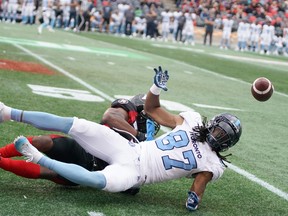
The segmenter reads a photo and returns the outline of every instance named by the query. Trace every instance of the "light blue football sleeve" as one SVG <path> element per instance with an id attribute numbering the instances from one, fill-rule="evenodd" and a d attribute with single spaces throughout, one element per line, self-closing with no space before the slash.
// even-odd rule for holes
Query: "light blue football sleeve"
<path id="1" fill-rule="evenodd" d="M 89 171 L 82 167 L 78 165 L 74 164 L 65 163 L 51 159 L 45 156 L 43 156 L 39 161 L 38 163 L 42 166 L 46 167 L 54 171 L 63 177 L 75 183 L 80 185 L 87 186 L 99 189 L 103 189 L 106 185 L 106 180 L 105 176 L 101 173 L 96 171 Z"/>
<path id="2" fill-rule="evenodd" d="M 62 117 L 52 114 L 44 112 L 32 111 L 24 111 L 16 109 L 12 109 L 11 112 L 11 119 L 15 121 L 22 122 L 29 124 L 41 130 L 54 131 L 62 132 L 68 134 L 69 131 L 72 126 L 74 120 L 73 117 Z"/>

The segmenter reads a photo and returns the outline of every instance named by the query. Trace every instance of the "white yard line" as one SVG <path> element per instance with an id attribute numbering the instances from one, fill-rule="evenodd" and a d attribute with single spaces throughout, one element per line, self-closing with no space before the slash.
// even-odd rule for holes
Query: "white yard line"
<path id="1" fill-rule="evenodd" d="M 115 98 L 113 98 L 101 91 L 95 88 L 89 84 L 85 82 L 77 77 L 73 75 L 67 71 L 50 62 L 47 60 L 25 48 L 18 44 L 13 44 L 13 45 L 30 55 L 53 68 L 59 72 L 63 74 L 68 77 L 84 86 L 89 89 L 93 92 L 101 96 L 111 102 L 115 100 Z"/>
<path id="2" fill-rule="evenodd" d="M 115 99 L 101 91 L 93 87 L 84 81 L 73 75 L 63 69 L 43 58 L 34 53 L 27 49 L 17 44 L 13 45 L 22 50 L 28 54 L 32 56 L 46 64 L 60 72 L 66 76 L 72 79 L 85 87 L 86 87 L 95 93 L 100 95 L 107 100 L 112 102 Z M 288 201 L 288 193 L 285 192 L 256 177 L 256 176 L 236 166 L 228 163 L 228 167 L 232 170 L 241 175 L 254 182 L 275 194 L 284 199 Z M 227 77 L 229 76 L 220 75 L 214 72 L 197 67 L 193 66 L 191 67 L 193 67 L 203 71 L 204 72 L 212 74 L 216 76 L 218 76 L 231 80 L 251 85 L 250 83 L 246 82 L 233 78 Z M 288 95 L 284 94 L 279 94 L 286 97 L 288 97 Z M 168 132 L 167 128 L 164 128 L 165 132 Z M 176 61 L 180 64 L 182 62 Z"/>

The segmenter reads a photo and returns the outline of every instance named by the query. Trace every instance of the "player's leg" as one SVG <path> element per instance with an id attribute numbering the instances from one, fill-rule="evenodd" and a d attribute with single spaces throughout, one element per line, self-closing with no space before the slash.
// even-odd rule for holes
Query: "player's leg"
<path id="1" fill-rule="evenodd" d="M 62 132 L 67 134 L 71 127 L 73 123 L 73 118 L 71 117 L 62 117 L 48 113 L 32 111 L 25 111 L 11 108 L 7 106 L 2 103 L 0 103 L 0 122 L 6 121 L 8 120 L 12 120 L 25 123 L 32 125 L 37 128 L 42 130 L 46 130 Z"/>
<path id="2" fill-rule="evenodd" d="M 31 163 L 24 160 L 15 160 L 10 158 L 23 155 L 17 151 L 14 145 L 14 143 L 10 143 L 1 148 L 0 149 L 0 168 L 7 171 L 15 174 L 22 177 L 32 179 L 45 179 L 50 180 L 58 184 L 65 185 L 75 185 L 73 182 L 73 184 L 69 181 L 65 179 L 60 177 L 58 174 L 53 171 L 48 169 L 49 168 L 42 167 L 38 164 Z M 49 152 L 53 145 L 51 137 L 57 136 L 52 135 L 50 136 L 33 136 L 27 137 L 28 141 L 34 145 L 39 147 L 40 151 L 47 151 Z"/>
<path id="3" fill-rule="evenodd" d="M 101 173 L 97 172 L 91 172 L 78 165 L 65 163 L 54 160 L 49 158 L 45 156 L 34 147 L 29 142 L 25 137 L 21 136 L 16 138 L 14 142 L 16 149 L 29 159 L 28 160 L 35 162 L 33 163 L 38 163 L 43 166 L 60 174 L 64 177 L 75 183 L 86 186 L 95 187 L 93 188 L 103 189 L 106 185 L 106 180 L 105 176 Z"/>
<path id="4" fill-rule="evenodd" d="M 127 146 L 128 140 L 124 138 L 120 135 L 109 128 L 105 126 L 83 119 L 74 118 L 70 117 L 62 117 L 48 113 L 43 112 L 31 111 L 25 111 L 14 109 L 4 105 L 3 103 L 0 103 L 0 122 L 12 120 L 29 124 L 39 129 L 43 130 L 56 131 L 68 134 L 72 136 L 86 151 L 95 156 L 111 164 L 114 162 L 129 162 L 126 157 L 126 153 L 131 155 L 135 154 L 135 150 L 128 144 Z"/>

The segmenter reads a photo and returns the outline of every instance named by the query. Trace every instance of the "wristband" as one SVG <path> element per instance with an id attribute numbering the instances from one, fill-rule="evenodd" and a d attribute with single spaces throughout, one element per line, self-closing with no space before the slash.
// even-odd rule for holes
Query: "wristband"
<path id="1" fill-rule="evenodd" d="M 150 92 L 154 95 L 160 95 L 161 91 L 161 88 L 158 87 L 154 84 L 153 84 L 150 89 Z"/>

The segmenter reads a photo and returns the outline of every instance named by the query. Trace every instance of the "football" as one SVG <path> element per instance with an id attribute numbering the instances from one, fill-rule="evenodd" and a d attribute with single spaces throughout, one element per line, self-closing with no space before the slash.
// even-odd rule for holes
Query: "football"
<path id="1" fill-rule="evenodd" d="M 268 100 L 272 95 L 274 90 L 274 88 L 270 80 L 264 77 L 259 77 L 261 78 L 257 78 L 253 83 L 251 87 L 251 92 L 254 98 L 259 101 L 263 102 Z"/>

